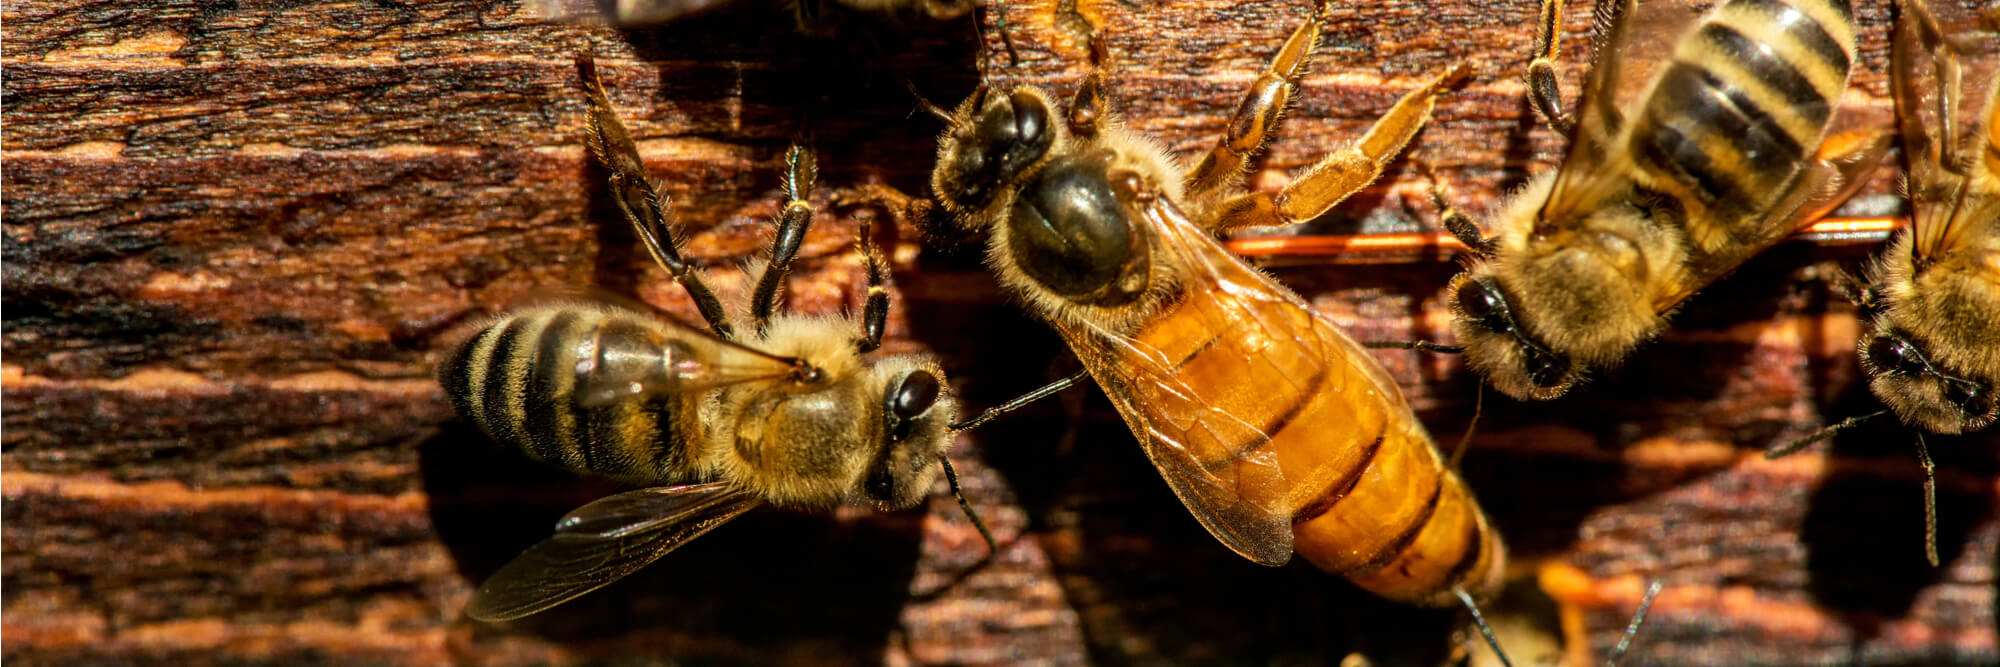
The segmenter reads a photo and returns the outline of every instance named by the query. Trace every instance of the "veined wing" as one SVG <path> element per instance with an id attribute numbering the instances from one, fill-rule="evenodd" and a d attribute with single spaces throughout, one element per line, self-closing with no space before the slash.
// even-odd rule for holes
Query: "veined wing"
<path id="1" fill-rule="evenodd" d="M 575 359 L 575 396 L 579 404 L 592 408 L 644 396 L 698 392 L 746 382 L 780 379 L 800 371 L 801 361 L 768 353 L 719 337 L 706 328 L 690 324 L 643 304 L 594 291 L 583 291 L 581 296 L 564 296 L 575 291 L 561 291 L 537 296 L 527 305 L 515 308 L 523 314 L 537 308 L 577 308 L 593 310 L 604 316 L 583 334 L 573 337 L 574 349 L 567 352 Z"/>
<path id="2" fill-rule="evenodd" d="M 1591 72 L 1581 94 L 1577 123 L 1550 197 L 1544 205 L 1538 225 L 1554 226 L 1577 222 L 1581 213 L 1592 211 L 1630 186 L 1628 154 L 1615 144 L 1621 132 L 1652 87 L 1657 75 L 1673 54 L 1676 42 L 1703 15 L 1702 3 L 1696 0 L 1654 0 L 1642 3 L 1631 0 L 1598 0 L 1596 19 L 1600 32 L 1594 36 Z"/>
<path id="3" fill-rule="evenodd" d="M 1923 265 L 1963 246 L 1962 236 L 2000 216 L 2000 192 L 1981 197 L 1979 183 L 1995 183 L 1985 187 L 2000 190 L 2000 128 L 1996 128 L 2000 88 L 2000 24 L 2000 8 L 1991 9 L 1985 21 L 1960 6 L 1959 0 L 1904 0 L 1897 5 L 1897 20 L 1892 38 L 1892 80 L 1908 175 L 1908 191 L 1914 210 L 1914 252 Z"/>
<path id="4" fill-rule="evenodd" d="M 531 615 L 597 589 L 633 573 L 693 539 L 763 503 L 756 496 L 723 482 L 697 485 L 648 488 L 617 494 L 582 506 L 559 521 L 555 534 L 524 551 L 481 584 L 465 611 L 469 617 L 484 621 L 504 621 Z"/>
<path id="5" fill-rule="evenodd" d="M 1111 332 L 1090 324 L 1064 323 L 1057 326 L 1117 407 L 1157 469 L 1198 521 L 1223 543 L 1254 562 L 1278 566 L 1292 554 L 1292 520 L 1302 506 L 1323 496 L 1325 486 L 1355 469 L 1351 458 L 1303 447 L 1272 447 L 1273 437 L 1309 406 L 1316 415 L 1337 414 L 1358 433 L 1380 428 L 1384 415 L 1354 405 L 1401 395 L 1359 347 L 1319 317 L 1296 296 L 1234 258 L 1162 196 L 1130 211 L 1174 269 L 1182 297 L 1134 333 Z"/>

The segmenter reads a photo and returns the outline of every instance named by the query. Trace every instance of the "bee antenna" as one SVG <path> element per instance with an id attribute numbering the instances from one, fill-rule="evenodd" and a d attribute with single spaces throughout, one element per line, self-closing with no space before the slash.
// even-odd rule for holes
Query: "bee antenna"
<path id="1" fill-rule="evenodd" d="M 997 406 L 988 409 L 972 419 L 952 424 L 947 428 L 955 432 L 971 430 L 999 416 L 1066 389 L 1088 377 L 1088 370 L 1083 370 L 1061 379 Z"/>
<path id="2" fill-rule="evenodd" d="M 1463 352 L 1463 346 L 1442 344 L 1428 341 L 1371 341 L 1363 343 L 1364 347 L 1372 349 L 1406 349 L 1448 354 L 1458 354 Z"/>
<path id="3" fill-rule="evenodd" d="M 1874 413 L 1849 418 L 1841 422 L 1823 428 L 1809 436 L 1766 450 L 1764 455 L 1767 460 L 1780 458 L 1789 455 L 1814 443 L 1832 438 L 1839 433 L 1869 420 L 1889 414 L 1888 408 Z"/>
<path id="4" fill-rule="evenodd" d="M 1621 661 L 1623 656 L 1629 649 L 1655 598 L 1661 591 L 1663 587 L 1662 581 L 1656 578 L 1649 585 L 1634 615 L 1628 623 L 1624 632 L 1606 663 L 1606 667 L 1616 667 Z"/>
<path id="5" fill-rule="evenodd" d="M 1485 620 L 1477 603 L 1463 587 L 1454 585 L 1452 592 L 1469 612 L 1478 630 L 1501 664 L 1506 667 L 1512 667 L 1512 663 L 1500 645 L 1492 630 Z"/>
<path id="6" fill-rule="evenodd" d="M 950 489 L 956 501 L 981 535 L 989 549 L 989 557 L 997 553 L 997 544 L 988 528 L 980 517 L 972 507 L 964 495 L 958 478 L 948 459 L 940 456 L 940 461 Z"/>
<path id="7" fill-rule="evenodd" d="M 929 100 L 919 92 L 914 82 L 906 80 L 906 87 L 918 102 L 919 108 L 942 121 L 954 129 L 960 129 L 961 123 L 951 114 Z"/>

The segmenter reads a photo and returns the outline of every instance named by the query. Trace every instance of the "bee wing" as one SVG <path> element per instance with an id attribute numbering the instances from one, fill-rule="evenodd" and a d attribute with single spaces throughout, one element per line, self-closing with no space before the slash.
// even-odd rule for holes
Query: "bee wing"
<path id="1" fill-rule="evenodd" d="M 709 329 L 688 323 L 647 305 L 593 290 L 564 290 L 547 291 L 523 301 L 515 307 L 564 303 L 583 304 L 614 314 L 611 322 L 575 338 L 576 377 L 575 394 L 580 405 L 596 407 L 647 396 L 696 392 L 748 382 L 782 378 L 798 370 L 798 360 L 771 354 L 719 337 Z"/>
<path id="2" fill-rule="evenodd" d="M 1163 196 L 1138 207 L 1135 223 L 1150 227 L 1149 238 L 1163 249 L 1187 298 L 1173 306 L 1174 331 L 1194 337 L 1172 356 L 1147 341 L 1081 323 L 1058 324 L 1076 354 L 1111 399 L 1157 469 L 1196 519 L 1227 547 L 1262 565 L 1281 565 L 1291 558 L 1293 547 L 1292 519 L 1305 499 L 1300 492 L 1317 481 L 1337 477 L 1329 461 L 1296 460 L 1284 465 L 1268 444 L 1299 407 L 1271 406 L 1279 394 L 1313 395 L 1316 387 L 1327 387 L 1366 403 L 1370 395 L 1397 396 L 1399 391 L 1361 349 L 1289 292 L 1234 258 Z M 1181 372 L 1197 357 L 1239 360 L 1246 372 L 1289 387 L 1272 387 L 1269 396 L 1244 396 L 1239 387 L 1187 381 Z M 1381 415 L 1356 415 L 1352 422 L 1380 421 Z"/>
<path id="3" fill-rule="evenodd" d="M 635 26 L 662 23 L 711 10 L 733 0 L 527 0 L 522 4 L 526 14 L 540 20 L 587 25 Z"/>
<path id="4" fill-rule="evenodd" d="M 2000 96 L 2000 20 L 2000 8 L 1990 9 L 1986 17 L 1974 17 L 1955 0 L 1905 0 L 1899 2 L 1892 40 L 1892 83 L 1908 176 L 1908 193 L 1914 209 L 1914 251 L 1919 259 L 1932 259 L 1960 245 L 1959 236 L 1978 226 L 1972 222 L 2000 217 L 2000 211 L 1958 211 L 1974 173 L 1979 169 L 2000 170 L 2000 107 L 1994 100 Z"/>
<path id="5" fill-rule="evenodd" d="M 1630 159 L 1612 144 L 1626 122 L 1622 112 L 1648 91 L 1658 70 L 1667 64 L 1681 35 L 1705 13 L 1700 0 L 1601 0 L 1597 3 L 1591 72 L 1584 87 L 1569 150 L 1559 170 L 1552 194 L 1544 208 L 1543 220 L 1575 220 L 1571 213 L 1595 209 L 1602 200 L 1621 192 L 1626 185 L 1623 168 L 1612 168 L 1615 161 Z"/>
<path id="6" fill-rule="evenodd" d="M 506 621 L 534 614 L 604 586 L 637 571 L 671 551 L 763 503 L 757 496 L 723 482 L 697 485 L 647 488 L 618 494 L 581 506 L 559 521 L 555 534 L 527 549 L 483 582 L 466 609 L 467 616 L 482 621 Z"/>

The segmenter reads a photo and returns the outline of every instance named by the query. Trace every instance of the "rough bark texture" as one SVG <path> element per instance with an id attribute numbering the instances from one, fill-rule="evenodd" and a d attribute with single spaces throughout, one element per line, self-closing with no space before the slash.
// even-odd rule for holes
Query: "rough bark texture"
<path id="1" fill-rule="evenodd" d="M 454 420 L 429 371 L 463 325 L 541 287 L 591 284 L 692 316 L 692 307 L 633 246 L 582 147 L 575 53 L 593 52 L 685 229 L 688 254 L 726 279 L 768 238 L 784 144 L 809 132 L 821 158 L 820 214 L 790 287 L 790 305 L 807 311 L 857 307 L 861 272 L 850 242 L 878 186 L 922 193 L 938 123 L 917 112 L 904 82 L 943 105 L 965 96 L 980 77 L 975 25 L 836 12 L 832 37 L 802 35 L 785 9 L 758 0 L 658 29 L 620 31 L 536 24 L 507 2 L 20 1 L 0 12 L 4 140 L 4 546 L 4 657 L 10 664 L 314 662 L 336 664 L 1205 662 L 1315 664 L 1361 650 L 1380 664 L 1438 662 L 1463 638 L 1459 612 L 1397 608 L 1302 565 L 1261 569 L 1224 550 L 1179 507 L 1100 396 L 1076 394 L 967 437 L 955 452 L 971 498 L 1005 544 L 992 560 L 948 496 L 906 514 L 755 512 L 627 580 L 522 623 L 481 625 L 458 615 L 472 587 L 574 506 L 612 490 L 532 466 Z M 1616 371 L 1560 402 L 1527 406 L 1490 395 L 1464 472 L 1510 541 L 1524 584 L 1494 614 L 1562 632 L 1572 656 L 1606 652 L 1650 577 L 1667 583 L 1630 664 L 1996 662 L 1994 437 L 1928 440 L 1939 463 L 1940 569 L 1922 563 L 1919 478 L 1907 430 L 1882 423 L 1785 461 L 1763 462 L 1757 450 L 1849 415 L 1877 410 L 1854 363 L 1855 317 L 1824 289 L 1830 262 L 1854 265 L 1873 247 L 1782 246 L 1686 306 L 1673 330 Z M 1555 156 L 1561 140 L 1529 119 L 1519 80 L 1535 9 L 1532 1 L 1342 2 L 1280 138 L 1249 178 L 1264 187 L 1360 131 L 1410 85 L 1465 58 L 1478 79 L 1445 99 L 1415 150 L 1474 212 Z M 1132 121 L 1178 151 L 1204 150 L 1270 52 L 1309 10 L 1306 2 L 1064 2 L 997 4 L 1021 59 L 1011 66 L 989 21 L 991 79 L 1067 89 L 1084 70 L 1077 18 L 1101 25 L 1121 73 L 1114 98 Z M 920 249 L 915 228 L 879 229 L 894 249 L 898 292 L 889 347 L 940 353 L 967 404 L 988 405 L 1069 371 L 1055 336 L 1017 314 L 965 250 Z M 1277 271 L 1364 340 L 1445 335 L 1439 292 L 1455 265 L 1445 261 L 1308 266 Z M 1380 354 L 1446 443 L 1471 416 L 1476 383 L 1454 359 Z M 1431 221 L 1425 177 L 1406 162 L 1312 231 L 1348 233 Z M 1864 101 L 1883 104 L 1887 2 L 1861 1 Z M 1564 82 L 1575 91 L 1587 11 L 1572 10 Z M 1531 632 L 1515 640 L 1517 662 L 1544 657 Z"/>

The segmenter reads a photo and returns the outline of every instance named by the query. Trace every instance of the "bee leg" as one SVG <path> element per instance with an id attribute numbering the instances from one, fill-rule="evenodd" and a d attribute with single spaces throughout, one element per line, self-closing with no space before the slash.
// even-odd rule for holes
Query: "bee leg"
<path id="1" fill-rule="evenodd" d="M 1441 222 L 1447 232 L 1476 253 L 1483 255 L 1491 254 L 1496 248 L 1496 242 L 1492 239 L 1485 237 L 1477 223 L 1469 216 L 1458 210 L 1450 204 L 1443 185 L 1427 165 L 1421 165 L 1422 169 L 1432 182 L 1428 194 L 1434 206 L 1439 212 Z"/>
<path id="2" fill-rule="evenodd" d="M 886 271 L 878 249 L 873 242 L 871 225 L 867 217 L 862 217 L 857 240 L 866 273 L 867 288 L 862 318 L 863 336 L 857 343 L 858 350 L 868 352 L 879 348 L 885 332 L 889 301 L 885 285 Z"/>
<path id="3" fill-rule="evenodd" d="M 1562 6 L 1564 0 L 1542 0 L 1533 45 L 1533 56 L 1525 76 L 1531 102 L 1537 111 L 1551 127 L 1566 135 L 1574 128 L 1574 121 L 1565 115 L 1562 108 L 1561 95 L 1554 69 L 1554 62 L 1559 55 Z"/>
<path id="4" fill-rule="evenodd" d="M 761 335 L 776 308 L 778 298 L 792 262 L 811 222 L 812 213 L 809 202 L 811 188 L 816 175 L 816 160 L 812 150 L 799 144 L 793 144 L 786 153 L 787 170 L 784 185 L 788 199 L 777 220 L 777 230 L 772 243 L 770 258 L 756 285 L 751 300 L 750 315 Z"/>
<path id="5" fill-rule="evenodd" d="M 625 218 L 632 226 L 651 257 L 688 293 L 705 321 L 716 334 L 725 339 L 732 338 L 732 329 L 720 302 L 695 269 L 679 255 L 673 238 L 667 200 L 656 183 L 646 176 L 644 166 L 629 132 L 609 104 L 592 57 L 581 56 L 578 63 L 584 77 L 589 110 L 586 144 L 591 153 L 611 172 L 608 180 L 613 196 Z"/>
<path id="6" fill-rule="evenodd" d="M 1281 47 L 1266 70 L 1255 81 L 1227 125 L 1225 133 L 1215 147 L 1184 177 L 1187 197 L 1199 199 L 1236 182 L 1249 158 L 1261 149 L 1275 131 L 1296 90 L 1298 79 L 1303 76 L 1307 62 L 1330 12 L 1330 0 L 1320 0 L 1306 23 L 1295 30 Z"/>
<path id="7" fill-rule="evenodd" d="M 1630 647 L 1654 600 L 1663 588 L 1662 582 L 1658 579 L 1654 579 L 1650 583 L 1633 616 L 1628 623 L 1624 632 L 1605 664 L 1614 667 L 1620 663 Z"/>
<path id="8" fill-rule="evenodd" d="M 1079 84 L 1068 106 L 1066 120 L 1072 134 L 1081 137 L 1094 136 L 1109 112 L 1110 67 L 1108 47 L 1102 35 L 1093 33 L 1089 40 L 1090 57 L 1092 69 Z"/>
<path id="9" fill-rule="evenodd" d="M 1407 94 L 1352 145 L 1326 156 L 1277 193 L 1259 192 L 1242 195 L 1223 202 L 1216 224 L 1219 229 L 1297 223 L 1315 218 L 1378 178 L 1384 166 L 1398 155 L 1406 144 L 1427 122 L 1437 96 L 1466 77 L 1469 69 L 1461 62 L 1420 89 Z"/>

